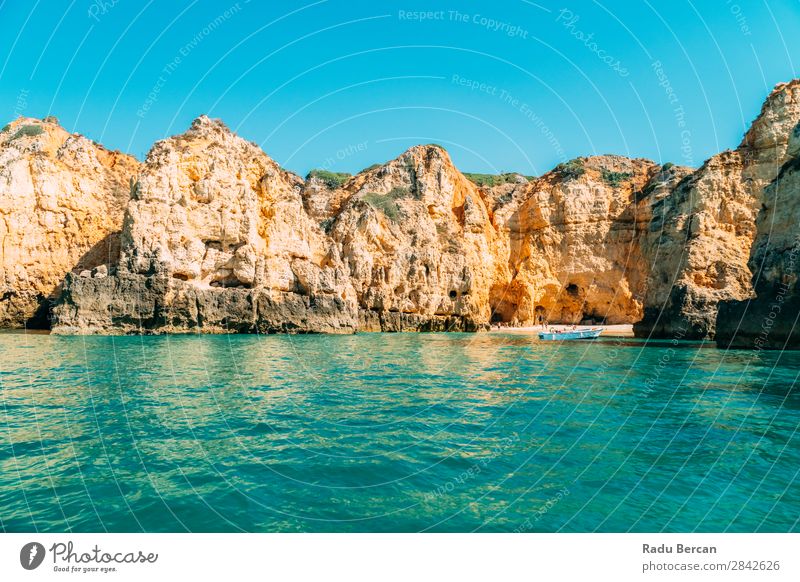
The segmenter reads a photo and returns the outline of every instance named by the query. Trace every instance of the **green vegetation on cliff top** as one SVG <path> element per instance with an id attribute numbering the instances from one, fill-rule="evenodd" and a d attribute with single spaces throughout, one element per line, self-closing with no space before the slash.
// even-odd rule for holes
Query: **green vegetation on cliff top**
<path id="1" fill-rule="evenodd" d="M 575 159 L 557 165 L 553 171 L 559 174 L 565 180 L 570 180 L 578 178 L 585 173 L 584 165 L 582 159 Z"/>
<path id="2" fill-rule="evenodd" d="M 38 125 L 22 125 L 17 131 L 8 141 L 12 141 L 20 137 L 25 136 L 37 136 L 43 133 L 44 129 Z"/>
<path id="3" fill-rule="evenodd" d="M 623 182 L 631 178 L 633 174 L 625 172 L 616 172 L 608 170 L 604 168 L 601 173 L 602 175 L 602 179 L 608 184 L 614 187 L 619 186 Z"/>
<path id="4" fill-rule="evenodd" d="M 508 183 L 516 183 L 518 178 L 521 174 L 510 172 L 509 173 L 493 174 L 471 173 L 463 173 L 464 176 L 480 187 L 492 187 Z M 533 178 L 532 176 L 523 176 L 527 181 Z"/>
<path id="5" fill-rule="evenodd" d="M 394 222 L 398 221 L 400 217 L 400 209 L 396 201 L 399 199 L 407 197 L 411 195 L 410 189 L 397 187 L 385 194 L 373 192 L 369 192 L 363 195 L 361 199 L 375 209 L 382 212 L 388 218 Z"/>
<path id="6" fill-rule="evenodd" d="M 316 178 L 320 180 L 330 189 L 336 189 L 346 182 L 352 175 L 348 173 L 334 172 L 322 169 L 315 169 L 310 171 L 306 177 L 306 181 L 312 178 Z"/>

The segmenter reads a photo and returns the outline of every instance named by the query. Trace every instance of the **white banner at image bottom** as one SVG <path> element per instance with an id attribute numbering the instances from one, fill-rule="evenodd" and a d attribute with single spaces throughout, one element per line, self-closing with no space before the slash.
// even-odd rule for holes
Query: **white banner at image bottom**
<path id="1" fill-rule="evenodd" d="M 800 534 L 66 534 L 0 533 L 0 580 L 105 580 L 112 581 L 207 580 L 244 581 L 249 580 L 402 581 L 572 580 L 613 581 L 726 580 L 800 581 Z"/>

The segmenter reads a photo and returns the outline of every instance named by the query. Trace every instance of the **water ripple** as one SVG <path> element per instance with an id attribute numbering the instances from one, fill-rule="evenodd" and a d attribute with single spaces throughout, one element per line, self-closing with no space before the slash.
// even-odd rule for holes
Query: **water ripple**
<path id="1" fill-rule="evenodd" d="M 0 528 L 12 531 L 797 531 L 800 511 L 800 424 L 799 353 L 725 352 L 697 342 L 644 343 L 636 340 L 551 345 L 517 334 L 361 334 L 353 336 L 294 336 L 68 337 L 0 334 Z"/>

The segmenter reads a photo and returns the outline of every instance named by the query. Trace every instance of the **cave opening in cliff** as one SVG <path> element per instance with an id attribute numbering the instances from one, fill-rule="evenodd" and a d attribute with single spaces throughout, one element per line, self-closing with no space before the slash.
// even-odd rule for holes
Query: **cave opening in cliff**
<path id="1" fill-rule="evenodd" d="M 53 304 L 51 298 L 47 298 L 41 295 L 37 296 L 38 302 L 38 306 L 32 316 L 25 321 L 25 328 L 32 330 L 50 330 L 51 328 L 50 311 Z"/>
<path id="2" fill-rule="evenodd" d="M 577 297 L 579 294 L 579 287 L 575 283 L 571 283 L 566 286 L 565 290 L 570 296 Z"/>
<path id="3" fill-rule="evenodd" d="M 237 278 L 233 276 L 229 276 L 221 279 L 212 280 L 209 284 L 210 287 L 215 288 L 233 289 L 240 288 L 250 289 L 253 285 L 241 281 Z"/>
<path id="4" fill-rule="evenodd" d="M 606 318 L 594 312 L 584 312 L 581 317 L 580 323 L 583 325 L 604 325 Z"/>
<path id="5" fill-rule="evenodd" d="M 513 320 L 517 312 L 518 306 L 515 304 L 504 300 L 500 300 L 491 304 L 491 314 L 490 319 L 491 323 L 508 323 Z"/>
<path id="6" fill-rule="evenodd" d="M 515 319 L 517 315 L 519 307 L 517 300 L 518 294 L 515 289 L 505 285 L 495 285 L 490 289 L 489 304 L 491 310 L 490 321 L 492 324 L 509 323 Z"/>

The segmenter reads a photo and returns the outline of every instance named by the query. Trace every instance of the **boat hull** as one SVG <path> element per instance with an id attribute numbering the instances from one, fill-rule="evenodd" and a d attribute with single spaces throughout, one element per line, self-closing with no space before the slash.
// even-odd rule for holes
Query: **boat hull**
<path id="1" fill-rule="evenodd" d="M 539 339 L 546 341 L 562 341 L 571 340 L 594 339 L 600 336 L 602 329 L 583 329 L 581 330 L 572 330 L 561 332 L 539 332 Z"/>

